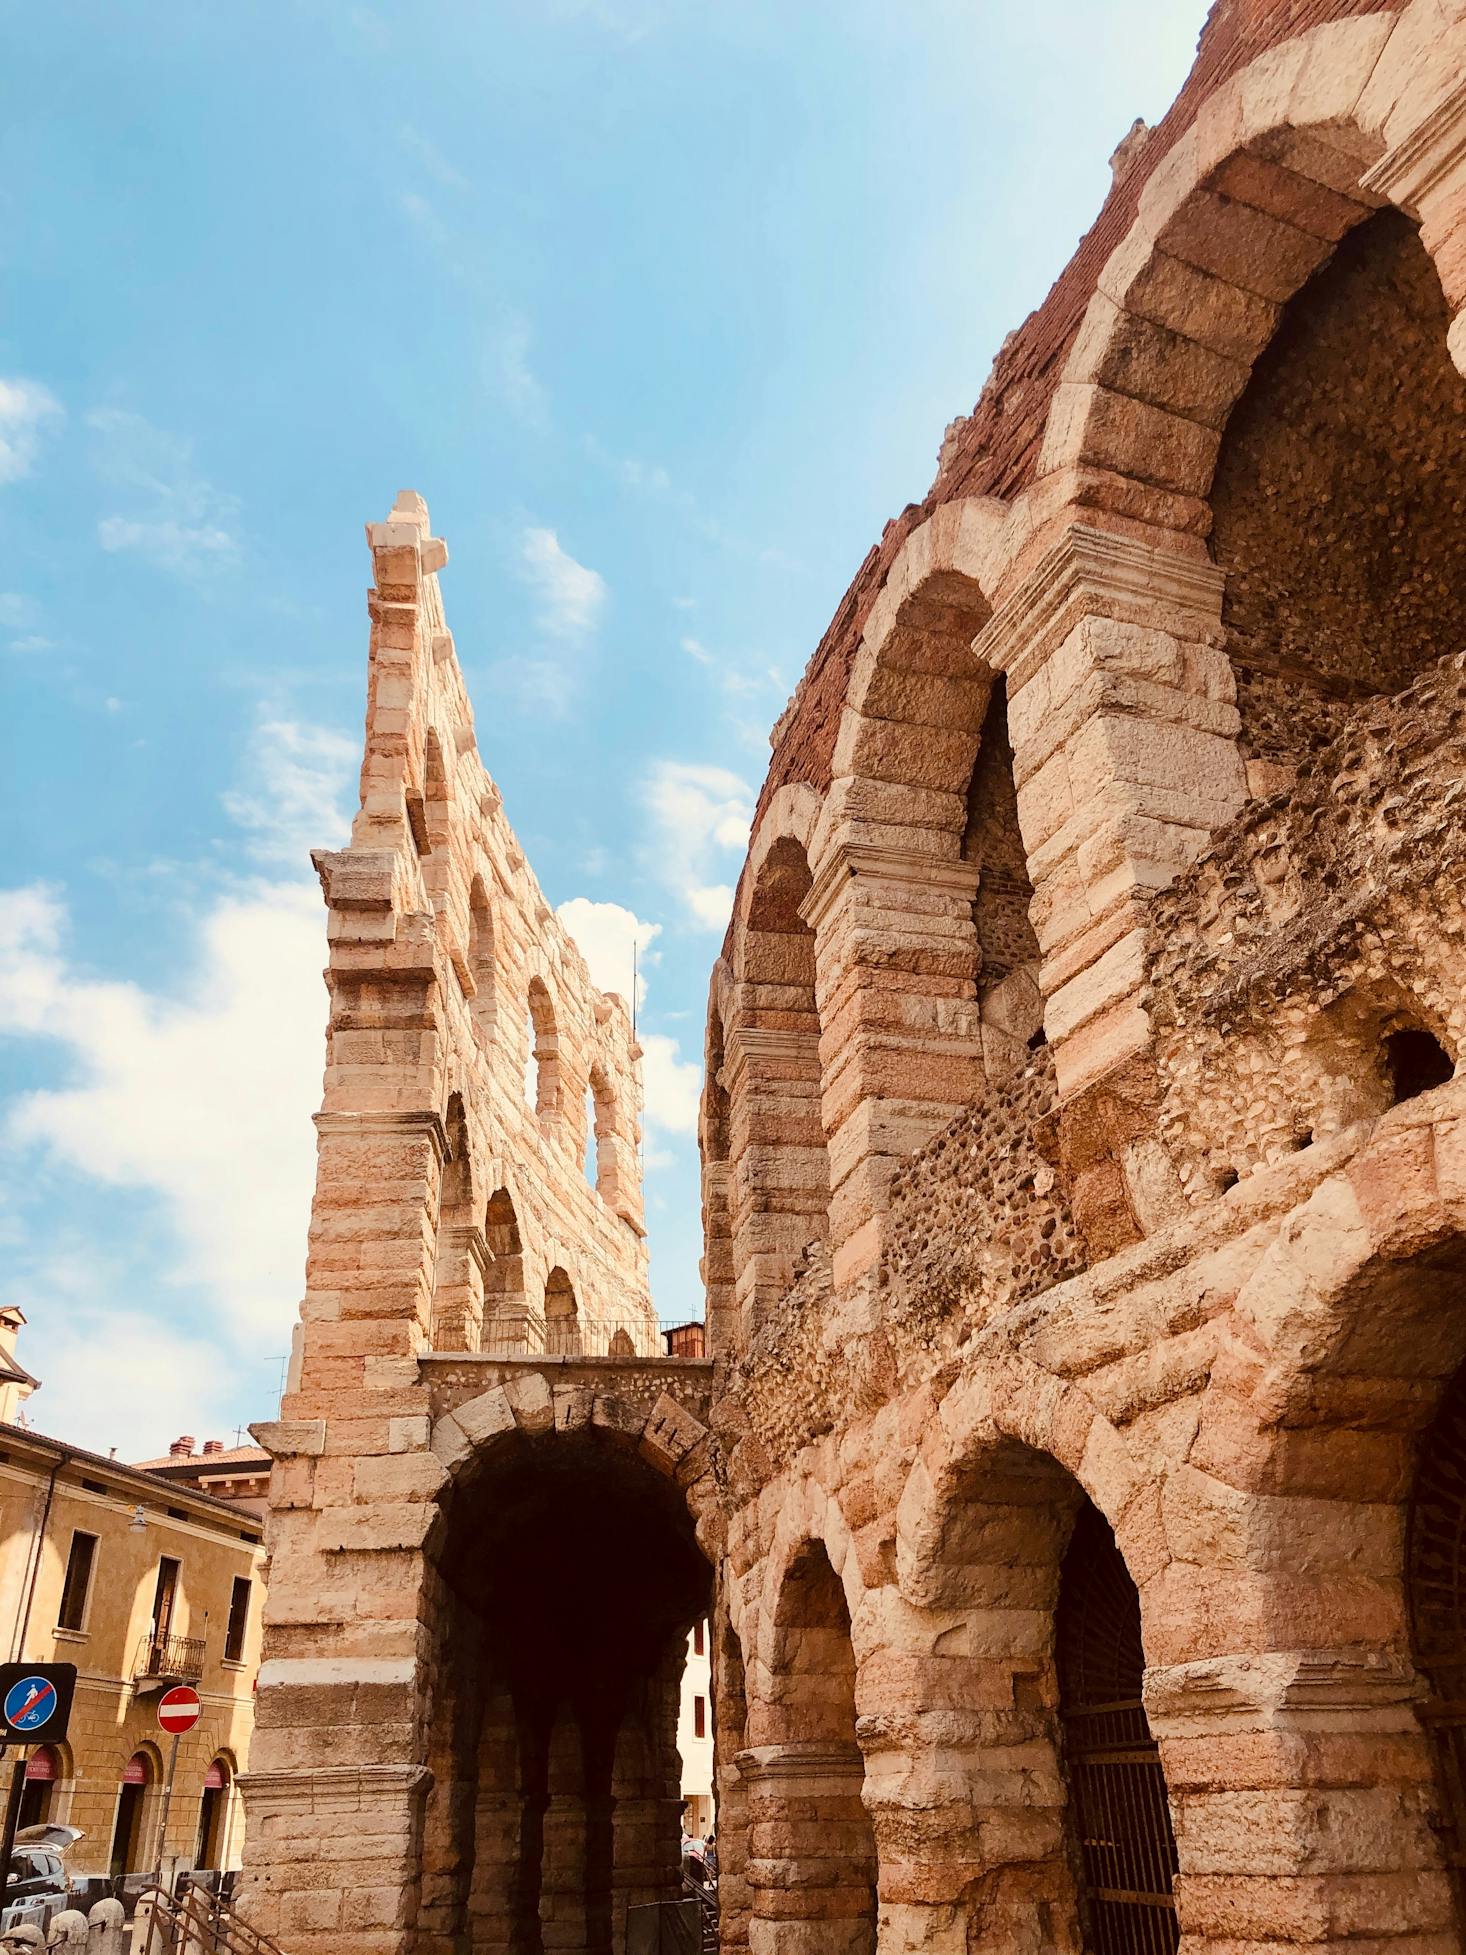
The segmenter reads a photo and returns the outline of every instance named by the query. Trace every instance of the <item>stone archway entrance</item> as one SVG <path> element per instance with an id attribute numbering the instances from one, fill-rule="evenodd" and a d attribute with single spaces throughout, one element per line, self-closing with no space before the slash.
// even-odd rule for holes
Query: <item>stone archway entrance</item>
<path id="1" fill-rule="evenodd" d="M 696 1542 L 684 1494 L 623 1435 L 588 1423 L 576 1430 L 513 1431 L 464 1464 L 445 1501 L 445 1526 L 436 1557 L 429 1760 L 433 1780 L 425 1815 L 422 1926 L 433 1944 L 477 1955 L 607 1955 L 624 1947 L 628 1908 L 680 1896 L 677 1711 L 687 1632 L 710 1609 L 711 1571 Z"/>

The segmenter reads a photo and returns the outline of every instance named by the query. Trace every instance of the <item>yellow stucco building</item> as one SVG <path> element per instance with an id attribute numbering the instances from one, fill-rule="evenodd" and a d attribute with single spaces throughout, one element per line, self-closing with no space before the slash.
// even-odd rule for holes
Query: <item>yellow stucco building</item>
<path id="1" fill-rule="evenodd" d="M 0 1388 L 0 1639 L 10 1660 L 74 1662 L 79 1678 L 66 1741 L 35 1746 L 29 1754 L 21 1823 L 53 1820 L 79 1827 L 83 1834 L 67 1858 L 73 1876 L 138 1876 L 169 1866 L 237 1867 L 244 1828 L 235 1782 L 248 1757 L 264 1588 L 262 1527 L 243 1466 L 228 1500 L 191 1485 L 219 1455 L 173 1456 L 162 1473 L 123 1464 L 13 1423 L 23 1372 Z M 194 1685 L 203 1701 L 200 1722 L 180 1740 L 171 1800 L 165 1790 L 171 1740 L 158 1728 L 157 1699 L 176 1681 Z"/>

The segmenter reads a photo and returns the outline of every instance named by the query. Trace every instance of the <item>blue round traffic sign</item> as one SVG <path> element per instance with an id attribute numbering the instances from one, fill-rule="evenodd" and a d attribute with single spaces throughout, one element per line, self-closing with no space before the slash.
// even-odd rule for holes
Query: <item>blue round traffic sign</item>
<path id="1" fill-rule="evenodd" d="M 34 1731 L 46 1726 L 58 1707 L 57 1693 L 53 1684 L 43 1677 L 33 1675 L 22 1678 L 10 1687 L 3 1701 L 4 1720 L 12 1730 Z"/>

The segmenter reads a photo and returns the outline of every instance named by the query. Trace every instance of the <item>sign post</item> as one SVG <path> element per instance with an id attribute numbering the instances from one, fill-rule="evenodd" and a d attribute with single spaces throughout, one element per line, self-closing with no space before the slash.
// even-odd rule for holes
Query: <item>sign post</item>
<path id="1" fill-rule="evenodd" d="M 26 1767 L 26 1747 L 37 1742 L 63 1739 L 68 1729 L 77 1673 L 74 1664 L 0 1664 L 0 1756 L 14 1742 L 22 1747 L 13 1767 L 0 1840 L 0 1908 L 8 1886 Z"/>
<path id="2" fill-rule="evenodd" d="M 201 1714 L 201 1700 L 196 1690 L 186 1685 L 177 1685 L 164 1693 L 158 1703 L 157 1716 L 160 1729 L 172 1737 L 158 1830 L 157 1875 L 156 1884 L 161 1888 L 167 1828 L 172 1799 L 180 1738 L 196 1724 Z"/>

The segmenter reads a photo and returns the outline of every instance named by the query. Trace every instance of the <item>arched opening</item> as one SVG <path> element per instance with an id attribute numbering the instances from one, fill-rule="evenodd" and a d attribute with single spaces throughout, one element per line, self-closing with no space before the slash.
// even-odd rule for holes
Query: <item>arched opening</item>
<path id="1" fill-rule="evenodd" d="M 18 1831 L 60 1818 L 57 1806 L 60 1788 L 70 1779 L 62 1749 L 53 1745 L 39 1745 L 31 1751 L 26 1761 L 22 1793 L 17 1820 Z"/>
<path id="2" fill-rule="evenodd" d="M 450 1099 L 444 1125 L 449 1154 L 442 1171 L 435 1267 L 432 1344 L 435 1351 L 466 1351 L 479 1349 L 483 1321 L 485 1244 L 474 1218 L 474 1195 L 469 1139 L 462 1097 L 455 1093 Z"/>
<path id="3" fill-rule="evenodd" d="M 616 1146 L 618 1122 L 616 1102 L 605 1073 L 598 1064 L 591 1069 L 585 1096 L 585 1143 L 584 1168 L 587 1181 L 613 1207 L 618 1194 L 619 1171 Z"/>
<path id="4" fill-rule="evenodd" d="M 582 1329 L 578 1304 L 573 1286 L 566 1271 L 558 1265 L 550 1271 L 546 1280 L 544 1300 L 545 1332 L 545 1349 L 550 1355 L 565 1356 L 579 1355 L 582 1350 Z"/>
<path id="5" fill-rule="evenodd" d="M 112 1878 L 118 1879 L 145 1869 L 148 1858 L 152 1789 L 159 1784 L 159 1761 L 151 1747 L 144 1746 L 134 1753 L 123 1768 L 114 1819 L 108 1870 Z"/>
<path id="6" fill-rule="evenodd" d="M 608 1355 L 618 1358 L 630 1358 L 636 1355 L 634 1342 L 628 1331 L 624 1327 L 616 1329 L 611 1338 Z"/>
<path id="7" fill-rule="evenodd" d="M 1437 275 L 1413 225 L 1399 211 L 1385 209 L 1355 227 L 1292 299 L 1226 425 L 1212 485 L 1213 549 L 1226 578 L 1223 618 L 1237 683 L 1242 747 L 1254 793 L 1283 786 L 1304 758 L 1328 743 L 1358 701 L 1401 691 L 1433 661 L 1466 645 L 1466 383 L 1446 352 L 1449 316 Z"/>
<path id="8" fill-rule="evenodd" d="M 760 1320 L 785 1295 L 808 1248 L 827 1242 L 829 1225 L 830 1171 L 821 1110 L 822 1081 L 814 932 L 800 912 L 812 885 L 807 859 L 798 841 L 784 837 L 775 842 L 758 868 L 744 926 L 737 940 L 737 991 L 741 1006 L 733 1041 L 738 1053 L 730 1098 L 733 1139 L 733 1229 L 738 1251 L 737 1299 L 746 1323 Z"/>
<path id="9" fill-rule="evenodd" d="M 1173 1889 L 1177 1858 L 1164 1773 L 1142 1700 L 1144 1667 L 1139 1594 L 1107 1522 L 1088 1500 L 1081 1506 L 1063 1563 L 1056 1619 L 1056 1650 L 1064 1761 L 1069 1783 L 1068 1830 L 1077 1855 L 1085 1945 L 1097 1955 L 1113 1950 L 1169 1955 L 1180 1942 Z"/>
<path id="10" fill-rule="evenodd" d="M 523 1248 L 514 1204 L 507 1190 L 501 1187 L 491 1196 L 487 1206 L 484 1233 L 488 1260 L 485 1276 L 485 1322 L 483 1348 L 495 1355 L 511 1355 L 535 1348 L 538 1340 L 532 1338 L 523 1262 Z"/>
<path id="11" fill-rule="evenodd" d="M 1089 1855 L 1104 1846 L 1102 1794 L 1118 1793 L 1111 1824 L 1124 1829 L 1132 1797 L 1130 1779 L 1160 1769 L 1139 1704 L 1139 1670 L 1126 1670 L 1127 1698 L 1102 1700 L 1117 1719 L 1112 1731 L 1092 1709 L 1082 1632 L 1107 1624 L 1131 1655 L 1139 1649 L 1139 1600 L 1106 1526 L 1069 1470 L 1035 1447 L 985 1428 L 938 1474 L 930 1508 L 911 1517 L 901 1573 L 902 1595 L 942 1626 L 945 1660 L 919 1666 L 900 1715 L 916 1721 L 935 1705 L 961 1705 L 963 1716 L 945 1749 L 942 1824 L 926 1831 L 921 1890 L 940 1920 L 954 1908 L 965 1921 L 969 1945 L 1021 1947 L 1030 1935 L 1042 1947 L 1112 1955 L 1165 1955 L 1176 1943 L 1169 1887 L 1126 1915 L 1105 1911 L 1106 1886 L 1095 1907 Z M 974 1864 L 986 1870 L 979 1886 L 970 1883 Z M 1163 1783 L 1159 1826 L 1168 1829 Z M 1089 1738 L 1114 1740 L 1113 1753 Z M 1114 1786 L 1103 1776 L 1115 1759 Z"/>
<path id="12" fill-rule="evenodd" d="M 1420 1711 L 1434 1753 L 1445 1859 L 1452 1872 L 1458 1918 L 1466 1922 L 1466 1370 L 1461 1370 L 1448 1386 L 1436 1417 L 1420 1444 L 1407 1531 L 1407 1593 L 1414 1660 L 1430 1686 L 1431 1700 Z"/>
<path id="13" fill-rule="evenodd" d="M 761 1943 L 772 1952 L 797 1948 L 812 1955 L 874 1955 L 877 1916 L 877 1862 L 874 1835 L 864 1801 L 864 1760 L 856 1739 L 855 1666 L 846 1596 L 822 1543 L 808 1541 L 792 1557 L 775 1606 L 772 1692 L 759 1736 L 774 1740 L 745 1755 L 744 1777 L 749 1781 L 750 1828 L 755 1841 L 765 1827 L 781 1843 L 777 1856 L 751 1867 L 753 1916 L 761 1925 Z"/>
<path id="14" fill-rule="evenodd" d="M 194 1863 L 201 1869 L 222 1870 L 227 1866 L 230 1827 L 229 1823 L 234 1777 L 231 1761 L 221 1753 L 212 1760 L 205 1774 L 200 1799 Z"/>
<path id="15" fill-rule="evenodd" d="M 561 1087 L 558 1031 L 552 1001 L 544 982 L 537 977 L 530 981 L 527 1004 L 527 1022 L 529 1050 L 525 1076 L 526 1096 L 541 1123 L 556 1117 L 561 1112 Z"/>
<path id="16" fill-rule="evenodd" d="M 1439 1041 L 1429 1032 L 1417 1026 L 1402 1026 L 1386 1034 L 1384 1055 L 1385 1069 L 1390 1082 L 1394 1104 L 1400 1104 L 1446 1083 L 1454 1076 L 1454 1062 Z"/>
<path id="17" fill-rule="evenodd" d="M 474 988 L 471 1004 L 472 1020 L 477 1031 L 486 1041 L 493 1034 L 496 1015 L 496 971 L 493 914 L 483 879 L 476 875 L 471 886 L 469 916 L 468 965 Z"/>
<path id="18" fill-rule="evenodd" d="M 550 1955 L 558 1949 L 600 1955 L 624 1948 L 627 1909 L 680 1896 L 676 1733 L 678 1690 L 687 1633 L 710 1605 L 710 1577 L 679 1490 L 636 1453 L 634 1439 L 584 1431 L 512 1436 L 468 1470 L 452 1489 L 438 1562 L 440 1627 L 427 1822 L 429 1865 L 440 1869 L 422 1925 L 479 1955 Z"/>
<path id="19" fill-rule="evenodd" d="M 997 677 L 990 690 L 966 797 L 966 821 L 962 841 L 962 858 L 976 866 L 978 880 L 972 915 L 976 945 L 976 986 L 982 1030 L 984 1070 L 989 1081 L 998 1081 L 1025 1066 L 1031 1048 L 1043 1042 L 1043 1000 L 1038 981 L 1040 950 L 1030 917 L 1033 893 L 1018 816 L 1004 677 Z"/>

